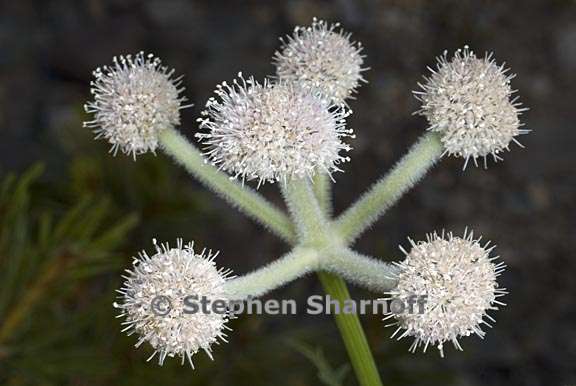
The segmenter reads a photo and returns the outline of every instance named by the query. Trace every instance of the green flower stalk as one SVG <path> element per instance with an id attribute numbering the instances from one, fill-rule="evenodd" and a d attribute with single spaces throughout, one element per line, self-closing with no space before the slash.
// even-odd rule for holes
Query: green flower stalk
<path id="1" fill-rule="evenodd" d="M 257 297 L 269 292 L 304 275 L 317 270 L 320 265 L 320 255 L 317 250 L 303 247 L 299 247 L 282 257 L 265 266 L 258 269 L 252 272 L 233 279 L 226 283 L 226 290 L 230 299 L 245 299 L 249 297 Z"/>
<path id="2" fill-rule="evenodd" d="M 316 173 L 313 179 L 313 190 L 322 211 L 326 214 L 327 218 L 332 217 L 332 186 L 330 178 L 332 177 L 326 173 L 322 173 L 318 172 L 320 173 Z"/>
<path id="3" fill-rule="evenodd" d="M 289 253 L 264 266 L 244 275 L 229 280 L 225 286 L 229 299 L 244 299 L 261 296 L 303 276 L 312 272 L 329 272 L 343 277 L 354 283 L 358 283 L 364 287 L 379 293 L 384 293 L 394 288 L 397 283 L 398 267 L 392 264 L 386 263 L 374 258 L 362 255 L 350 250 L 336 250 L 332 252 L 315 248 L 297 247 Z"/>
<path id="4" fill-rule="evenodd" d="M 334 272 L 354 279 L 366 286 L 377 284 L 377 290 L 382 290 L 385 285 L 394 283 L 391 267 L 372 259 L 346 251 L 339 240 L 331 229 L 308 180 L 292 180 L 282 188 L 287 204 L 290 209 L 294 221 L 297 225 L 301 241 L 306 245 L 313 245 L 322 250 L 325 256 L 319 266 L 319 277 L 326 293 L 331 296 L 342 304 L 350 298 L 346 284 L 340 277 L 328 272 Z M 338 313 L 334 316 L 359 382 L 363 386 L 380 386 L 382 383 L 371 351 L 357 315 L 349 315 Z M 365 279 L 376 277 L 375 281 Z M 321 195 L 319 199 L 327 199 Z"/>
<path id="5" fill-rule="evenodd" d="M 335 224 L 337 231 L 346 243 L 350 243 L 374 223 L 389 208 L 397 202 L 408 190 L 412 188 L 441 157 L 443 149 L 440 139 L 435 133 L 429 133 L 419 140 L 395 166 L 391 171 L 371 187 L 369 191 L 362 195 L 360 199 L 336 219 Z"/>
<path id="6" fill-rule="evenodd" d="M 281 189 L 292 217 L 293 221 L 296 225 L 299 239 L 301 243 L 320 246 L 322 247 L 329 243 L 329 224 L 317 200 L 310 183 L 307 179 L 293 179 L 282 185 Z"/>
<path id="7" fill-rule="evenodd" d="M 256 192 L 248 187 L 235 181 L 205 161 L 200 151 L 191 144 L 180 134 L 174 129 L 170 128 L 163 131 L 159 136 L 159 142 L 163 150 L 177 162 L 183 166 L 194 176 L 217 194 L 234 206 L 263 225 L 286 241 L 292 243 L 296 237 L 292 224 L 286 215 Z"/>

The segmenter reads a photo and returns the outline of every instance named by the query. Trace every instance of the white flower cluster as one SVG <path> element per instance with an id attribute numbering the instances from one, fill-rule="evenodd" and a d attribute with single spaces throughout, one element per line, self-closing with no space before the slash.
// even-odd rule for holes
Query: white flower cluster
<path id="1" fill-rule="evenodd" d="M 86 112 L 94 114 L 94 119 L 83 123 L 85 127 L 93 128 L 96 138 L 105 138 L 112 146 L 111 150 L 115 155 L 118 151 L 135 156 L 150 151 L 154 152 L 158 146 L 158 133 L 181 123 L 179 110 L 190 106 L 181 105 L 187 99 L 178 95 L 184 90 L 180 87 L 181 77 L 173 79 L 173 71 L 162 65 L 160 60 L 151 54 L 146 55 L 141 52 L 134 56 L 128 55 L 113 58 L 113 66 L 104 66 L 95 70 L 93 74 L 95 78 L 91 83 L 94 100 L 85 105 Z"/>
<path id="2" fill-rule="evenodd" d="M 214 258 L 218 255 L 205 250 L 198 254 L 194 252 L 193 244 L 183 245 L 180 239 L 176 248 L 171 248 L 166 244 L 156 247 L 156 253 L 150 257 L 144 251 L 135 259 L 133 268 L 126 270 L 124 286 L 119 290 L 120 298 L 114 305 L 122 311 L 119 317 L 125 317 L 124 330 L 130 335 L 135 333 L 139 337 L 136 347 L 147 341 L 155 351 L 149 360 L 158 355 L 158 361 L 162 365 L 167 357 L 179 356 L 183 364 L 187 360 L 193 368 L 192 355 L 203 349 L 212 359 L 211 346 L 225 340 L 225 332 L 228 313 L 184 313 L 185 297 L 193 295 L 210 299 L 227 300 L 223 285 L 231 272 L 215 268 Z"/>
<path id="3" fill-rule="evenodd" d="M 345 118 L 351 113 L 345 107 L 335 105 L 315 92 L 303 87 L 300 83 L 286 82 L 271 83 L 265 80 L 262 85 L 252 78 L 245 80 L 240 72 L 239 78 L 230 85 L 224 81 L 215 91 L 217 98 L 210 98 L 203 113 L 204 117 L 199 119 L 201 129 L 208 131 L 196 135 L 205 146 L 205 155 L 219 168 L 245 180 L 258 179 L 259 184 L 263 182 L 285 181 L 292 177 L 311 177 L 318 170 L 329 173 L 340 170 L 337 165 L 349 159 L 340 154 L 351 149 L 342 142 L 342 137 L 351 136 L 351 131 L 345 128 Z"/>
<path id="4" fill-rule="evenodd" d="M 470 157 L 477 166 L 477 158 L 483 157 L 486 168 L 486 158 L 489 154 L 497 161 L 503 159 L 498 155 L 505 149 L 509 150 L 511 141 L 521 146 L 515 137 L 529 131 L 520 129 L 519 114 L 523 111 L 516 99 L 512 97 L 513 91 L 509 83 L 513 77 L 503 65 L 496 65 L 491 54 L 479 59 L 466 45 L 463 50 L 457 50 L 452 59 L 448 61 L 446 52 L 439 58 L 437 67 L 421 86 L 422 90 L 414 93 L 423 104 L 418 113 L 426 117 L 430 125 L 429 130 L 440 133 L 446 154 L 464 158 L 465 162 L 464 169 Z"/>
<path id="5" fill-rule="evenodd" d="M 293 35 L 281 40 L 283 44 L 280 50 L 275 53 L 273 61 L 276 66 L 278 79 L 298 82 L 310 89 L 319 90 L 325 95 L 337 103 L 343 102 L 355 93 L 361 82 L 365 82 L 362 72 L 368 69 L 363 68 L 364 57 L 361 53 L 363 45 L 351 41 L 351 34 L 340 29 L 339 23 L 329 25 L 326 21 L 314 19 L 311 26 L 303 27 L 299 26 L 294 29 Z"/>
<path id="6" fill-rule="evenodd" d="M 405 261 L 398 263 L 399 271 L 397 276 L 398 286 L 387 294 L 393 298 L 404 299 L 412 295 L 426 296 L 425 313 L 391 314 L 386 318 L 396 318 L 397 328 L 392 337 L 398 336 L 398 340 L 409 335 L 415 339 L 410 349 L 413 353 L 418 347 L 423 346 L 424 352 L 430 344 L 437 347 L 443 357 L 444 342 L 451 342 L 457 349 L 462 350 L 457 338 L 473 335 L 484 336 L 482 325 L 491 326 L 486 320 L 495 321 L 485 312 L 498 309 L 497 305 L 505 305 L 496 299 L 506 294 L 505 289 L 499 287 L 496 279 L 506 266 L 502 263 L 492 263 L 498 257 L 488 257 L 494 247 L 489 247 L 489 242 L 482 246 L 479 239 L 474 239 L 472 232 L 465 232 L 463 237 L 455 237 L 452 233 L 439 235 L 435 233 L 428 235 L 426 242 L 415 243 L 411 240 L 412 249 L 406 253 Z"/>

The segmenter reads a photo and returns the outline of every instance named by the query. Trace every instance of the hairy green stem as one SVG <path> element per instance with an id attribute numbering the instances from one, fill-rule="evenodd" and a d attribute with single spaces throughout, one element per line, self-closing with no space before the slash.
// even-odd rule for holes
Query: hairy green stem
<path id="1" fill-rule="evenodd" d="M 339 247 L 337 238 L 333 237 L 333 233 L 326 219 L 327 214 L 326 205 L 319 206 L 318 201 L 325 202 L 325 196 L 321 190 L 313 191 L 306 180 L 293 180 L 283 187 L 283 193 L 293 218 L 297 226 L 299 238 L 305 243 L 317 243 L 321 248 L 338 249 Z M 382 385 L 375 363 L 362 327 L 357 314 L 335 314 L 335 319 L 343 340 L 360 386 L 378 386 Z M 318 274 L 326 293 L 343 304 L 344 301 L 350 298 L 346 284 L 342 278 L 328 272 L 319 272 Z M 335 270 L 334 265 L 328 262 L 333 256 L 329 255 L 321 257 L 321 264 L 327 264 Z"/>
<path id="2" fill-rule="evenodd" d="M 334 313 L 336 322 L 348 353 L 358 381 L 361 386 L 382 386 L 382 382 L 374 359 L 359 319 L 357 314 Z M 325 292 L 334 299 L 340 302 L 341 309 L 350 297 L 346 284 L 343 279 L 333 274 L 325 272 L 320 272 L 319 276 Z"/>
<path id="3" fill-rule="evenodd" d="M 316 250 L 304 248 L 296 248 L 296 249 L 275 261 L 259 269 L 240 277 L 235 278 L 227 282 L 225 286 L 226 292 L 232 300 L 237 300 L 260 296 L 287 283 L 296 279 L 307 273 L 317 270 L 319 261 L 319 256 Z"/>
<path id="4" fill-rule="evenodd" d="M 370 226 L 407 191 L 416 184 L 437 161 L 442 156 L 443 146 L 437 134 L 429 132 L 423 136 L 395 166 L 390 172 L 371 187 L 369 191 L 364 194 L 353 205 L 337 218 L 335 225 L 337 231 L 346 243 L 351 243 Z"/>
<path id="5" fill-rule="evenodd" d="M 393 264 L 384 262 L 358 253 L 348 249 L 340 249 L 330 253 L 329 258 L 323 259 L 321 263 L 321 269 L 337 274 L 349 281 L 365 288 L 381 294 L 394 288 L 397 284 L 396 276 L 398 272 L 398 268 Z"/>
<path id="6" fill-rule="evenodd" d="M 187 139 L 174 129 L 166 129 L 159 136 L 160 143 L 165 152 L 173 158 L 206 186 L 214 191 L 224 199 L 263 225 L 289 243 L 294 243 L 295 233 L 290 219 L 281 211 L 256 192 L 249 188 L 233 180 L 227 175 L 206 162 L 200 151 L 186 140 Z"/>
<path id="7" fill-rule="evenodd" d="M 325 243 L 328 236 L 328 224 L 311 187 L 308 179 L 304 178 L 294 178 L 282 184 L 282 192 L 297 229 L 298 236 L 301 243 L 308 244 L 312 244 Z"/>
<path id="8" fill-rule="evenodd" d="M 395 276 L 397 272 L 396 266 L 355 252 L 344 248 L 326 249 L 327 250 L 298 247 L 289 253 L 271 263 L 242 276 L 229 280 L 225 286 L 230 299 L 244 299 L 248 297 L 257 297 L 276 289 L 308 273 L 320 270 L 337 274 L 350 281 L 367 289 L 380 293 L 391 290 L 396 284 Z"/>
<path id="9" fill-rule="evenodd" d="M 317 199 L 321 209 L 327 218 L 330 218 L 332 214 L 332 185 L 330 177 L 327 173 L 317 172 L 313 179 L 313 187 L 314 193 Z"/>

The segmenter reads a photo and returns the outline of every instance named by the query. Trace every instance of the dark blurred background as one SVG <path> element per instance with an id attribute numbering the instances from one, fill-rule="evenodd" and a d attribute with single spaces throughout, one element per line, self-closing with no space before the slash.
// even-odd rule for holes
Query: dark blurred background
<path id="1" fill-rule="evenodd" d="M 268 385 L 356 384 L 339 336 L 330 316 L 243 317 L 231 323 L 230 343 L 216 348 L 214 363 L 199 353 L 195 372 L 172 361 L 163 367 L 145 362 L 150 348 L 133 350 L 134 338 L 124 336 L 111 304 L 122 272 L 138 249 L 151 249 L 151 237 L 174 242 L 176 237 L 196 240 L 198 245 L 221 250 L 220 264 L 242 274 L 285 253 L 288 247 L 209 193 L 161 154 L 141 156 L 136 163 L 128 157 L 107 155 L 108 144 L 92 141 L 92 134 L 81 127 L 93 68 L 110 62 L 113 55 L 151 51 L 185 77 L 186 95 L 196 106 L 184 111 L 181 131 L 190 136 L 197 130 L 195 119 L 218 81 L 231 80 L 239 71 L 261 78 L 275 71 L 269 60 L 279 45 L 278 37 L 291 33 L 293 26 L 309 24 L 313 16 L 342 23 L 365 47 L 368 83 L 361 88 L 348 124 L 357 131 L 351 163 L 336 177 L 335 206 L 339 212 L 391 166 L 423 132 L 427 122 L 411 114 L 419 107 L 411 92 L 438 54 L 468 44 L 478 52 L 491 51 L 518 75 L 512 84 L 529 110 L 522 118 L 532 133 L 521 138 L 527 149 L 514 147 L 502 163 L 491 164 L 488 170 L 470 167 L 463 173 L 460 159 L 445 159 L 357 244 L 359 251 L 389 260 L 401 257 L 397 244 L 405 245 L 408 236 L 421 240 L 427 232 L 441 228 L 462 232 L 466 224 L 498 245 L 497 251 L 509 267 L 501 279 L 510 292 L 508 306 L 494 315 L 498 322 L 483 341 L 476 337 L 463 339 L 464 353 L 449 349 L 444 360 L 436 352 L 408 354 L 409 341 L 394 342 L 378 317 L 362 317 L 385 385 L 576 385 L 576 281 L 575 202 L 576 2 L 572 0 L 482 1 L 365 0 L 313 1 L 124 1 L 101 0 L 1 1 L 0 6 L 0 283 L 0 383 L 8 385 Z M 274 293 L 274 297 L 304 299 L 307 294 L 322 292 L 315 277 L 311 276 Z M 275 186 L 266 186 L 261 191 L 281 206 Z M 353 288 L 353 296 L 378 296 Z"/>

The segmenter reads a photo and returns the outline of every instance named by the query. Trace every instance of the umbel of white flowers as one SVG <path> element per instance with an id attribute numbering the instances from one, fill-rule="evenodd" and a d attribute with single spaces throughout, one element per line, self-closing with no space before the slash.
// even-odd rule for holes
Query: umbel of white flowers
<path id="1" fill-rule="evenodd" d="M 425 313 L 408 313 L 397 315 L 392 313 L 385 319 L 396 318 L 396 322 L 389 325 L 398 327 L 392 336 L 400 339 L 407 336 L 415 337 L 410 350 L 414 351 L 422 344 L 424 352 L 429 345 L 435 345 L 444 357 L 444 342 L 452 342 L 457 349 L 462 350 L 457 338 L 475 334 L 482 338 L 486 335 L 482 330 L 482 325 L 491 326 L 484 318 L 495 321 L 485 312 L 498 309 L 497 305 L 505 305 L 496 299 L 506 294 L 505 289 L 499 287 L 496 280 L 505 267 L 503 263 L 492 263 L 498 257 L 488 257 L 494 247 L 489 247 L 490 241 L 482 246 L 479 239 L 473 239 L 473 233 L 465 231 L 462 238 L 456 237 L 451 233 L 439 235 L 435 233 L 428 235 L 426 242 L 415 243 L 411 240 L 412 249 L 408 252 L 404 251 L 406 259 L 397 265 L 399 269 L 395 275 L 399 284 L 388 294 L 393 298 L 404 299 L 415 294 L 426 296 Z"/>
<path id="2" fill-rule="evenodd" d="M 158 146 L 158 136 L 160 132 L 181 123 L 179 110 L 191 106 L 182 104 L 187 99 L 179 94 L 185 89 L 181 85 L 181 77 L 173 78 L 174 71 L 162 66 L 161 61 L 153 55 L 140 52 L 134 56 L 130 55 L 114 57 L 112 67 L 104 66 L 95 70 L 93 74 L 95 79 L 91 83 L 94 100 L 85 104 L 86 112 L 94 114 L 94 119 L 83 123 L 85 127 L 93 128 L 96 138 L 105 138 L 112 146 L 111 151 L 115 154 L 119 150 L 134 157 L 149 151 L 154 152 Z"/>
<path id="3" fill-rule="evenodd" d="M 366 82 L 361 73 L 368 69 L 363 67 L 364 57 L 361 53 L 362 49 L 362 44 L 350 41 L 351 34 L 341 30 L 339 23 L 331 24 L 314 18 L 311 26 L 303 27 L 299 26 L 294 29 L 293 35 L 281 40 L 283 45 L 274 55 L 273 61 L 277 71 L 277 76 L 280 80 L 300 82 L 304 87 L 318 90 L 336 103 L 340 103 L 351 97 L 357 90 L 361 82 Z"/>
<path id="4" fill-rule="evenodd" d="M 351 113 L 345 107 L 335 105 L 315 91 L 305 87 L 300 83 L 282 81 L 273 84 L 265 80 L 262 85 L 252 78 L 245 80 L 240 72 L 238 80 L 234 80 L 232 85 L 224 82 L 215 89 L 218 98 L 210 98 L 206 104 L 206 110 L 202 113 L 205 118 L 199 118 L 200 128 L 207 131 L 196 135 L 205 146 L 205 155 L 217 167 L 243 180 L 257 179 L 259 183 L 266 182 L 284 181 L 294 177 L 311 177 L 318 171 L 329 173 L 340 170 L 337 165 L 349 159 L 340 153 L 349 151 L 350 147 L 342 142 L 343 137 L 351 136 L 351 130 L 345 129 L 345 118 Z"/>
<path id="5" fill-rule="evenodd" d="M 204 250 L 200 253 L 195 253 L 192 242 L 185 247 L 180 239 L 176 248 L 170 248 L 168 244 L 157 246 L 155 240 L 156 253 L 150 257 L 144 250 L 134 261 L 133 268 L 126 270 L 124 286 L 119 290 L 119 301 L 113 305 L 122 311 L 119 316 L 124 318 L 125 331 L 138 336 L 136 347 L 147 341 L 155 350 L 148 360 L 157 356 L 159 364 L 163 364 L 166 358 L 180 356 L 182 363 L 188 361 L 193 368 L 192 355 L 203 349 L 212 359 L 211 346 L 221 341 L 225 341 L 228 317 L 226 313 L 184 313 L 185 298 L 193 294 L 200 298 L 215 299 L 225 301 L 227 297 L 224 284 L 231 271 L 215 268 L 214 259 L 218 254 Z"/>
<path id="6" fill-rule="evenodd" d="M 447 52 L 438 58 L 437 68 L 424 84 L 420 84 L 422 90 L 414 93 L 423 104 L 418 113 L 426 117 L 430 124 L 429 130 L 440 133 L 446 154 L 464 158 L 466 167 L 470 157 L 477 166 L 477 159 L 482 157 L 486 168 L 486 157 L 491 154 L 495 162 L 503 159 L 499 155 L 504 149 L 508 150 L 511 141 L 522 147 L 515 137 L 529 132 L 520 128 L 519 116 L 524 109 L 516 98 L 512 98 L 513 91 L 509 82 L 515 75 L 506 73 L 510 71 L 495 63 L 491 54 L 487 54 L 482 58 L 478 58 L 466 45 L 463 50 L 458 49 L 451 60 L 447 60 Z"/>
<path id="7" fill-rule="evenodd" d="M 340 27 L 315 20 L 311 27 L 299 27 L 274 57 L 278 72 L 274 81 L 240 77 L 231 84 L 220 83 L 199 120 L 201 129 L 197 136 L 204 147 L 203 154 L 175 130 L 184 99 L 179 80 L 152 55 L 121 56 L 114 59 L 114 66 L 95 70 L 91 91 L 95 99 L 85 107 L 95 117 L 84 124 L 112 144 L 112 150 L 135 155 L 161 148 L 188 171 L 238 209 L 257 220 L 293 246 L 292 251 L 268 265 L 240 277 L 227 281 L 228 272 L 216 269 L 211 252 L 196 254 L 191 246 L 159 247 L 153 256 L 142 254 L 127 275 L 116 306 L 122 310 L 127 332 L 139 335 L 137 346 L 148 341 L 162 364 L 166 357 L 177 356 L 192 363 L 192 355 L 201 350 L 210 354 L 212 345 L 224 339 L 228 314 L 183 314 L 181 299 L 193 292 L 207 297 L 237 299 L 259 296 L 313 271 L 326 271 L 388 296 L 426 295 L 429 301 L 423 315 L 389 315 L 397 329 L 393 336 L 415 338 L 411 351 L 434 344 L 444 356 L 444 343 L 451 342 L 460 350 L 459 338 L 473 334 L 483 337 L 482 325 L 494 320 L 486 314 L 501 304 L 497 299 L 506 292 L 495 282 L 504 265 L 493 263 L 489 248 L 467 233 L 460 237 L 431 234 L 426 242 L 413 243 L 403 262 L 393 265 L 355 252 L 348 247 L 429 170 L 446 153 L 472 160 L 492 154 L 497 161 L 502 150 L 528 130 L 521 130 L 518 116 L 522 110 L 511 96 L 510 75 L 489 56 L 479 59 L 467 47 L 457 51 L 449 62 L 445 53 L 417 96 L 423 103 L 418 113 L 424 115 L 430 124 L 427 132 L 392 169 L 338 217 L 332 219 L 326 177 L 349 158 L 341 154 L 351 149 L 342 139 L 353 135 L 344 122 L 350 112 L 343 101 L 354 93 L 361 79 L 363 59 L 359 43 L 350 43 L 350 35 L 336 29 Z M 280 185 L 290 213 L 290 217 L 243 183 L 252 180 L 263 182 L 283 181 Z M 150 308 L 159 294 L 172 306 L 166 315 L 159 315 Z"/>

